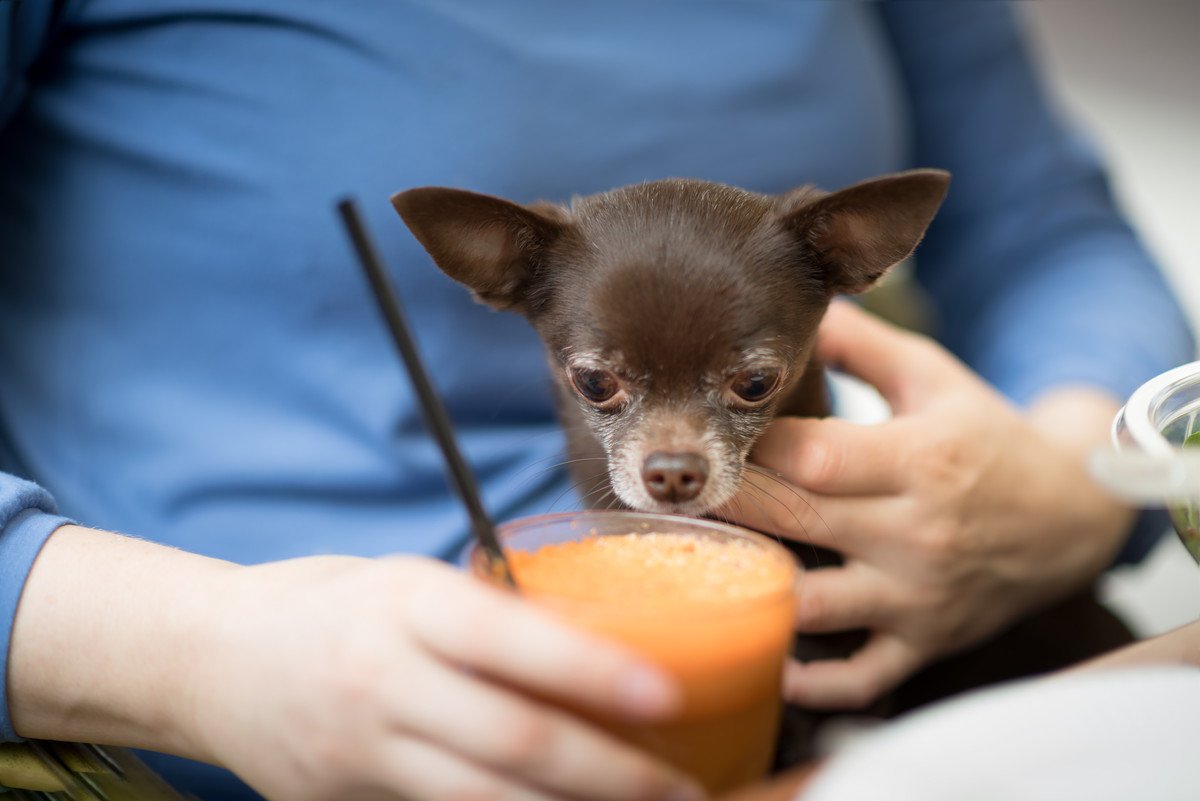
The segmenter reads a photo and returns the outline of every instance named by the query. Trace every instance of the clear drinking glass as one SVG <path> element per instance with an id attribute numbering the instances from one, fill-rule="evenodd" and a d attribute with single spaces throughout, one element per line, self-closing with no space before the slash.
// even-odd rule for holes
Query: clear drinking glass
<path id="1" fill-rule="evenodd" d="M 1113 443 L 1118 451 L 1140 453 L 1166 459 L 1177 458 L 1182 449 L 1196 447 L 1200 450 L 1200 360 L 1165 372 L 1147 382 L 1134 392 L 1115 418 L 1112 431 Z M 1200 500 L 1188 500 L 1170 506 L 1171 520 L 1178 535 L 1193 558 L 1200 563 Z M 1196 499 L 1200 499 L 1200 485 L 1193 494 Z"/>
<path id="2" fill-rule="evenodd" d="M 683 517 L 626 512 L 565 512 L 518 520 L 499 526 L 499 538 L 510 558 L 523 597 L 548 608 L 574 625 L 619 642 L 678 679 L 685 695 L 684 709 L 676 719 L 653 725 L 631 725 L 613 717 L 575 711 L 684 770 L 715 794 L 763 777 L 769 768 L 779 727 L 782 670 L 791 639 L 797 566 L 787 550 L 769 539 L 729 525 Z M 628 593 L 592 592 L 593 582 L 620 582 L 619 567 L 605 559 L 605 572 L 585 575 L 577 586 L 547 591 L 522 579 L 524 559 L 538 559 L 544 547 L 631 534 L 652 535 L 667 547 L 685 547 L 697 538 L 719 547 L 702 547 L 703 559 L 662 565 L 661 569 L 678 571 L 660 587 L 655 577 L 658 561 L 648 574 L 643 564 L 631 564 L 629 574 L 647 578 L 643 585 Z M 679 587 L 678 577 L 695 568 L 698 581 L 723 581 L 729 575 L 728 597 L 696 599 L 663 596 L 665 586 Z M 471 567 L 475 575 L 487 581 L 489 573 L 481 553 L 472 553 Z M 737 568 L 706 570 L 703 565 L 724 559 Z"/>

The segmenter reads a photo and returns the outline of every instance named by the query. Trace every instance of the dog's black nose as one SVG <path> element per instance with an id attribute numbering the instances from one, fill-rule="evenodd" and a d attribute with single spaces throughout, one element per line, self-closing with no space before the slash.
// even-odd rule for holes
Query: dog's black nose
<path id="1" fill-rule="evenodd" d="M 683 502 L 691 500 L 698 496 L 704 485 L 708 474 L 708 463 L 704 457 L 694 453 L 676 453 L 658 451 L 650 454 L 645 460 L 642 469 L 642 479 L 647 490 L 653 499 L 666 502 Z"/>

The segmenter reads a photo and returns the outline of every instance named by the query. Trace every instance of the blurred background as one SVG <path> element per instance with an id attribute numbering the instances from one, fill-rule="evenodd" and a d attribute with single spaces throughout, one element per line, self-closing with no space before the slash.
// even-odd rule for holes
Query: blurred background
<path id="1" fill-rule="evenodd" d="M 1171 280 L 1195 328 L 1200 329 L 1200 142 L 1200 4 L 1192 0 L 1132 2 L 1125 0 L 1043 0 L 1022 3 L 1030 39 L 1047 79 L 1063 107 L 1090 134 L 1108 160 L 1117 197 Z M 1200 570 L 1173 534 L 1164 538 L 1145 564 L 1116 573 L 1105 587 L 1105 600 L 1142 634 L 1152 634 L 1200 618 Z"/>

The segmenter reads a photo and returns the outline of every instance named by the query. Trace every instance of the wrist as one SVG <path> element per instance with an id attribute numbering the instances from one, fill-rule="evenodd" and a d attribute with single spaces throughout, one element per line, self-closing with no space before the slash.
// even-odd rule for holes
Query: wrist
<path id="1" fill-rule="evenodd" d="M 1137 511 L 1116 499 L 1093 481 L 1087 470 L 1086 459 L 1090 448 L 1060 444 L 1060 503 L 1066 512 L 1062 516 L 1063 525 L 1073 530 L 1065 532 L 1068 536 L 1074 534 L 1083 544 L 1092 546 L 1087 577 L 1091 579 L 1113 564 L 1134 527 L 1137 517 Z"/>
<path id="2" fill-rule="evenodd" d="M 1109 443 L 1112 421 L 1121 407 L 1121 401 L 1106 391 L 1087 387 L 1066 386 L 1053 389 L 1036 398 L 1027 409 L 1027 419 L 1048 438 L 1065 446 L 1077 449 L 1085 454 L 1089 449 Z"/>
<path id="3" fill-rule="evenodd" d="M 190 726 L 197 700 L 194 677 L 206 639 L 206 603 L 224 574 L 237 568 L 231 564 L 100 531 L 65 525 L 50 539 L 35 562 L 17 611 L 10 654 L 10 702 L 14 726 L 21 736 L 125 745 L 190 755 L 193 738 Z"/>
<path id="4" fill-rule="evenodd" d="M 1055 460 L 1059 480 L 1053 483 L 1064 513 L 1061 517 L 1065 524 L 1085 535 L 1083 542 L 1094 546 L 1095 552 L 1088 561 L 1093 574 L 1112 564 L 1134 525 L 1136 518 L 1136 510 L 1118 501 L 1090 478 L 1086 466 L 1088 455 L 1093 449 L 1108 445 L 1112 421 L 1120 407 L 1120 401 L 1105 391 L 1083 387 L 1066 387 L 1056 389 L 1038 398 L 1028 409 L 1027 419 L 1061 458 Z"/>

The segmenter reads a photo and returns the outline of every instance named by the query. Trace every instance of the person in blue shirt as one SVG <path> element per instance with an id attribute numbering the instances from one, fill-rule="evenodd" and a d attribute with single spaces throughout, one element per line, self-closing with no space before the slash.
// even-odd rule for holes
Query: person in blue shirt
<path id="1" fill-rule="evenodd" d="M 1113 561 L 1139 559 L 1159 533 L 1090 485 L 1081 459 L 1133 387 L 1192 354 L 1192 337 L 1162 278 L 1114 208 L 1097 158 L 1054 113 L 1031 71 L 1011 8 L 998 4 L 695 3 L 405 2 L 71 0 L 0 5 L 0 471 L 0 735 L 121 743 L 225 765 L 269 799 L 490 797 L 695 798 L 688 781 L 531 695 L 648 718 L 671 713 L 678 690 L 652 669 L 464 576 L 448 565 L 466 544 L 466 524 L 331 207 L 345 193 L 361 198 L 493 514 L 500 519 L 570 507 L 559 433 L 540 343 L 520 319 L 481 308 L 430 264 L 386 202 L 392 192 L 415 185 L 453 185 L 521 200 L 559 199 L 664 176 L 692 176 L 774 193 L 811 182 L 830 189 L 908 166 L 943 167 L 955 175 L 950 195 L 917 255 L 916 275 L 937 308 L 939 346 L 839 305 L 821 333 L 825 355 L 880 387 L 897 417 L 869 430 L 838 420 L 780 422 L 755 456 L 810 494 L 848 563 L 806 580 L 797 603 L 801 630 L 871 628 L 871 641 L 848 662 L 789 667 L 787 696 L 812 707 L 861 705 L 937 658 L 988 638 L 1090 582 Z M 161 762 L 171 781 L 206 798 L 256 797 L 229 776 Z"/>

